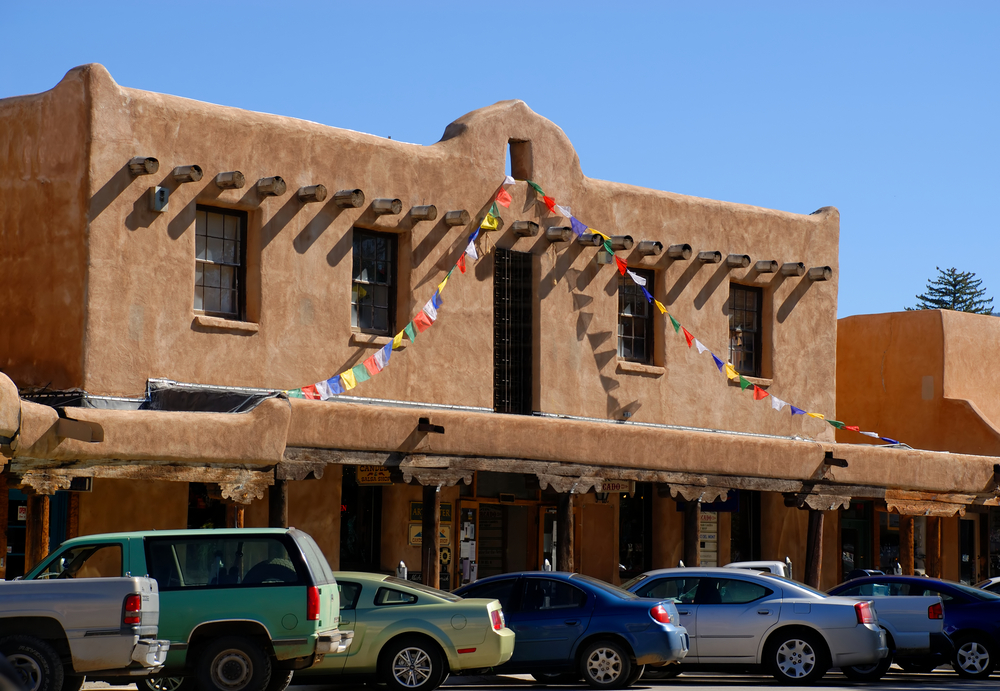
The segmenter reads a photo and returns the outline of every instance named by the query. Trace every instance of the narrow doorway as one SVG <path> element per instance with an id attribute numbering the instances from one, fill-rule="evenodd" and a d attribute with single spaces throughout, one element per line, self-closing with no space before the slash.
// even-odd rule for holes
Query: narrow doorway
<path id="1" fill-rule="evenodd" d="M 495 253 L 494 298 L 494 408 L 495 412 L 529 415 L 533 412 L 532 397 L 532 269 L 531 254 L 497 248 Z"/>

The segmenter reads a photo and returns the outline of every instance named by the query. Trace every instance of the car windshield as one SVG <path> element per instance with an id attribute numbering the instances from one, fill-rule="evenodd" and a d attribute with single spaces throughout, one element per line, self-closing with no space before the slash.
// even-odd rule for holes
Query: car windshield
<path id="1" fill-rule="evenodd" d="M 986 600 L 1000 600 L 1000 595 L 993 592 L 972 587 L 963 584 L 953 583 L 949 583 L 948 585 L 973 599 L 985 601 Z"/>
<path id="2" fill-rule="evenodd" d="M 413 590 L 427 594 L 451 602 L 459 602 L 462 598 L 447 591 L 435 589 L 417 582 L 408 581 L 394 577 L 388 577 L 383 581 L 388 584 L 393 584 L 399 586 L 403 586 Z"/>
<path id="3" fill-rule="evenodd" d="M 648 578 L 648 574 L 640 574 L 622 583 L 621 587 L 624 589 L 628 589 Z"/>
<path id="4" fill-rule="evenodd" d="M 621 599 L 634 600 L 639 599 L 636 595 L 624 589 L 592 577 L 579 574 L 574 574 L 573 579 L 584 581 L 609 593 Z"/>

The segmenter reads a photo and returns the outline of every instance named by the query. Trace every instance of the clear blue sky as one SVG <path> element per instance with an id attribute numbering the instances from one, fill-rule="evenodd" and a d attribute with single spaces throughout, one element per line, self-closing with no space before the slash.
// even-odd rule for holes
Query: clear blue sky
<path id="1" fill-rule="evenodd" d="M 517 98 L 564 129 L 578 152 L 585 175 L 675 192 L 804 213 L 832 204 L 841 210 L 840 315 L 893 311 L 913 304 L 938 265 L 976 272 L 1000 312 L 1000 134 L 1000 3 L 843 2 L 527 3 L 518 2 L 388 3 L 196 2 L 8 2 L 0 18 L 0 97 L 48 90 L 73 66 L 99 61 L 121 85 L 320 122 L 421 144 L 437 142 L 447 124 L 467 112 L 500 100 Z"/>

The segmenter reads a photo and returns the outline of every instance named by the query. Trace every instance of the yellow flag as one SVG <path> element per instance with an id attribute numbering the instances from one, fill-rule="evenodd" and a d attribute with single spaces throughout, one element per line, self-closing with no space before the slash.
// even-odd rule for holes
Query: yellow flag
<path id="1" fill-rule="evenodd" d="M 498 229 L 498 219 L 491 214 L 487 214 L 480 226 L 481 229 L 489 231 Z"/>
<path id="2" fill-rule="evenodd" d="M 823 420 L 825 420 L 824 414 L 819 414 L 810 412 L 806 414 L 811 417 Z"/>
<path id="3" fill-rule="evenodd" d="M 446 276 L 442 282 L 438 284 L 437 288 L 439 292 L 443 290 L 445 287 L 448 281 L 448 276 Z"/>
<path id="4" fill-rule="evenodd" d="M 654 303 L 661 313 L 662 314 L 666 314 L 667 310 L 664 305 L 657 300 L 654 299 Z"/>
<path id="5" fill-rule="evenodd" d="M 727 363 L 724 365 L 726 375 L 729 379 L 734 380 L 739 379 L 740 375 L 731 364 Z"/>
<path id="6" fill-rule="evenodd" d="M 401 348 L 405 331 L 401 331 L 394 336 L 392 343 L 392 349 L 397 350 Z"/>
<path id="7" fill-rule="evenodd" d="M 588 230 L 589 230 L 603 238 L 606 241 L 610 241 L 611 239 L 610 237 L 598 230 L 594 228 L 588 228 Z"/>
<path id="8" fill-rule="evenodd" d="M 356 387 L 357 383 L 354 374 L 352 370 L 347 370 L 340 375 L 344 389 L 346 390 L 350 390 Z"/>

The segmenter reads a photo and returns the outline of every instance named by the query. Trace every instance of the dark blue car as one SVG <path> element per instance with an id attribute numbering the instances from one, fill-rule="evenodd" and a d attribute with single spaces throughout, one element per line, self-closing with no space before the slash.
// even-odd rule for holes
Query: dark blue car
<path id="1" fill-rule="evenodd" d="M 671 601 L 638 597 L 613 585 L 583 575 L 558 572 L 524 572 L 490 577 L 462 587 L 454 592 L 459 596 L 497 599 L 501 603 L 507 624 L 516 634 L 513 657 L 495 670 L 499 673 L 530 673 L 539 681 L 573 681 L 583 677 L 593 688 L 614 689 L 628 687 L 639 678 L 645 665 L 678 661 L 688 652 L 687 630 L 680 626 L 676 607 Z"/>
<path id="2" fill-rule="evenodd" d="M 933 657 L 923 662 L 910 662 L 900 665 L 909 671 L 925 671 L 950 661 L 957 674 L 967 678 L 978 679 L 989 677 L 1000 656 L 1000 595 L 968 586 L 938 579 L 912 576 L 898 576 L 884 575 L 853 579 L 831 589 L 829 594 L 856 597 L 871 595 L 913 596 L 938 595 L 942 599 L 944 611 L 944 633 L 948 635 L 954 644 L 951 661 Z"/>

